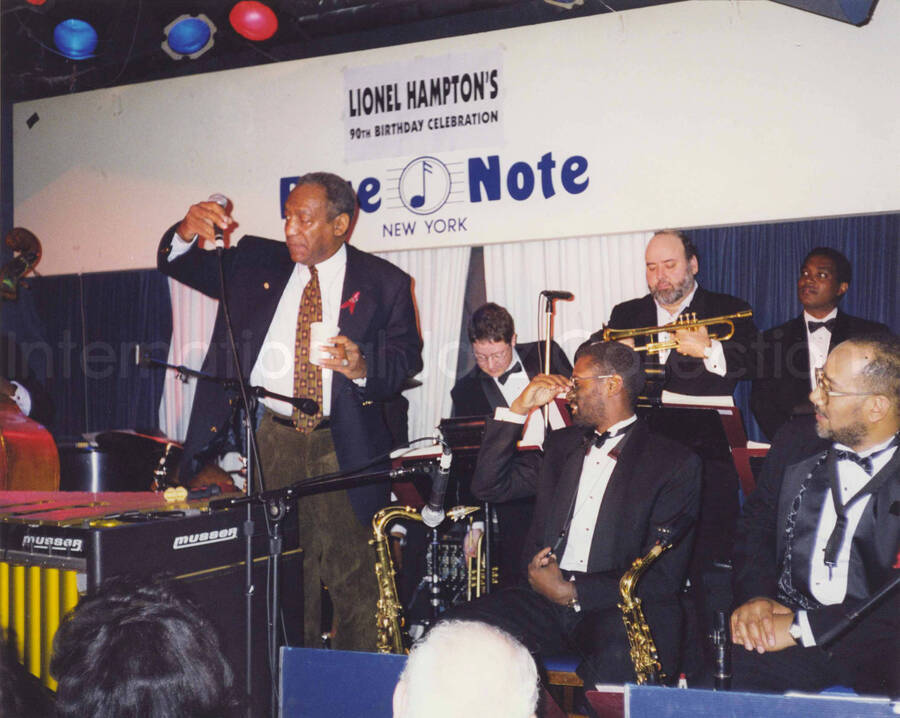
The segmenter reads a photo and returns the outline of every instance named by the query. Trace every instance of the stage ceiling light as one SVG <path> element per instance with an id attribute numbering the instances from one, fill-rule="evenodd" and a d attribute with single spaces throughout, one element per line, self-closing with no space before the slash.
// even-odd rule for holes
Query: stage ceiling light
<path id="1" fill-rule="evenodd" d="M 162 49 L 172 58 L 178 60 L 187 57 L 191 59 L 195 59 L 205 53 L 213 46 L 216 27 L 206 15 L 202 13 L 196 16 L 185 14 L 173 20 L 164 30 L 166 38 L 161 45 Z"/>
<path id="2" fill-rule="evenodd" d="M 261 41 L 269 39 L 278 30 L 278 21 L 274 12 L 266 4 L 252 0 L 242 0 L 233 7 L 229 15 L 229 19 L 234 29 L 242 36 L 253 41 Z"/>
<path id="3" fill-rule="evenodd" d="M 68 19 L 58 24 L 54 31 L 54 41 L 57 48 L 65 57 L 76 60 L 92 57 L 98 42 L 98 36 L 96 30 L 88 23 L 79 19 Z"/>

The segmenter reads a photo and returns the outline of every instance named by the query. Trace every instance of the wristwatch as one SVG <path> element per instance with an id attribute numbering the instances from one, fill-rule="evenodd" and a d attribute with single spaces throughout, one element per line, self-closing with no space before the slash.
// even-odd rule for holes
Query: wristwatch
<path id="1" fill-rule="evenodd" d="M 573 589 L 576 591 L 572 598 L 567 601 L 567 607 L 572 610 L 576 613 L 581 613 L 582 608 L 578 599 L 577 590 L 574 585 L 576 576 L 572 575 L 569 580 L 573 585 Z"/>

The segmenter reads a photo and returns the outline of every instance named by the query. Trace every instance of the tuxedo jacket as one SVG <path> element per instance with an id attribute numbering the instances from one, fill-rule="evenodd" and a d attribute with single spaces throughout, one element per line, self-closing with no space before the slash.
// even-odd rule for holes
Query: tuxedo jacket
<path id="1" fill-rule="evenodd" d="M 757 374 L 758 378 L 754 380 L 751 395 L 751 408 L 756 419 L 766 436 L 771 439 L 777 431 L 796 411 L 809 413 L 812 409 L 809 399 L 810 387 L 809 351 L 804 317 L 802 315 L 766 331 L 762 334 L 762 352 Z M 829 345 L 829 352 L 841 342 L 861 334 L 888 332 L 888 326 L 846 314 L 839 309 L 836 318 Z"/>
<path id="2" fill-rule="evenodd" d="M 391 263 L 347 245 L 347 261 L 338 323 L 340 332 L 358 344 L 367 362 L 366 386 L 362 388 L 335 371 L 331 389 L 331 431 L 341 470 L 358 466 L 391 449 L 391 437 L 380 404 L 396 394 L 405 380 L 422 370 L 421 342 L 416 323 L 410 277 Z M 224 251 L 223 258 L 228 304 L 245 376 L 250 376 L 282 294 L 295 266 L 284 242 L 245 235 L 238 244 Z M 193 459 L 226 427 L 234 400 L 215 382 L 198 381 L 182 462 L 182 476 L 191 475 L 200 468 Z M 158 253 L 158 268 L 162 272 L 214 298 L 219 298 L 218 262 L 215 253 L 195 247 L 171 262 L 167 261 L 175 226 L 163 236 Z M 221 305 L 202 371 L 236 378 Z M 386 485 L 369 485 L 349 490 L 352 505 L 361 521 L 367 526 L 374 512 L 388 501 Z"/>
<path id="3" fill-rule="evenodd" d="M 481 416 L 492 415 L 497 407 L 507 407 L 508 405 L 494 378 L 485 373 L 476 365 L 471 371 L 457 381 L 451 391 L 453 403 L 452 416 Z M 532 342 L 519 344 L 515 347 L 527 375 L 530 380 L 540 372 L 543 359 L 543 342 Z M 571 374 L 572 366 L 562 349 L 555 342 L 551 342 L 550 373 L 563 375 L 567 377 Z"/>
<path id="4" fill-rule="evenodd" d="M 752 318 L 734 320 L 735 332 L 731 339 L 722 343 L 726 360 L 726 375 L 721 377 L 706 370 L 702 359 L 683 356 L 672 349 L 666 362 L 663 389 L 679 393 L 698 396 L 731 395 L 738 380 L 751 378 L 755 372 L 755 356 L 752 350 L 758 338 L 758 331 Z M 657 308 L 652 296 L 648 294 L 641 298 L 620 303 L 613 308 L 608 325 L 612 329 L 628 329 L 658 326 Z M 732 314 L 751 308 L 746 302 L 730 295 L 711 292 L 698 286 L 691 303 L 683 312 L 696 314 L 699 320 Z M 648 343 L 648 337 L 635 337 L 635 345 L 639 347 Z M 602 340 L 602 330 L 592 335 L 591 340 Z"/>
<path id="5" fill-rule="evenodd" d="M 635 558 L 645 555 L 656 541 L 653 529 L 686 514 L 696 519 L 700 509 L 701 460 L 682 445 L 652 432 L 640 419 L 618 445 L 619 454 L 600 507 L 586 571 L 577 578 L 579 600 L 585 612 L 613 608 L 620 599 L 618 582 Z M 542 548 L 555 545 L 563 528 L 567 527 L 585 456 L 585 427 L 574 426 L 548 433 L 543 452 L 516 452 L 516 442 L 521 432 L 521 425 L 488 419 L 472 485 L 473 493 L 487 501 L 500 501 L 536 494 L 535 512 L 522 557 L 526 563 Z M 693 531 L 650 566 L 638 585 L 638 594 L 646 600 L 676 601 L 688 567 Z M 563 556 L 565 544 L 556 553 Z"/>
<path id="6" fill-rule="evenodd" d="M 739 605 L 754 597 L 765 596 L 784 603 L 785 599 L 779 597 L 777 583 L 785 557 L 785 527 L 791 505 L 807 477 L 812 473 L 803 495 L 795 526 L 795 539 L 792 545 L 792 582 L 796 589 L 811 598 L 810 583 L 811 559 L 816 529 L 824 501 L 831 501 L 830 486 L 836 467 L 831 455 L 814 470 L 826 452 L 827 448 L 788 466 L 778 475 L 763 476 L 755 491 L 751 494 L 739 523 L 734 566 L 735 604 Z M 843 602 L 808 611 L 808 616 L 817 644 L 837 636 L 848 627 L 846 615 L 858 607 L 895 575 L 900 547 L 900 451 L 896 451 L 891 460 L 877 475 L 884 480 L 867 504 L 852 539 L 847 593 Z"/>

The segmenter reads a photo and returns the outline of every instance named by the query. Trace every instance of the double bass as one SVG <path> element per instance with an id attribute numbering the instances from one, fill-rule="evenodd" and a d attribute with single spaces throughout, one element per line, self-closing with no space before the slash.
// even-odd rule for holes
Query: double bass
<path id="1" fill-rule="evenodd" d="M 0 391 L 0 490 L 58 490 L 60 473 L 57 448 L 52 436 L 42 425 L 24 415 L 6 391 Z M 23 228 L 14 228 L 6 237 L 6 244 L 14 251 L 14 257 L 0 268 L 0 302 L 17 298 L 19 285 L 24 277 L 33 271 L 41 256 L 40 242 L 31 232 Z M 0 366 L 4 370 L 17 363 L 15 342 L 3 340 L 0 344 L 8 356 L 0 357 Z M 0 385 L 8 390 L 9 384 L 5 376 L 0 375 Z"/>

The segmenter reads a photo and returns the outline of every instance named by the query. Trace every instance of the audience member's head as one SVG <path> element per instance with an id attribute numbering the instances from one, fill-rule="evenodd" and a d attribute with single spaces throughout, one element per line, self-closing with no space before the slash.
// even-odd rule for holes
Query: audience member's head
<path id="1" fill-rule="evenodd" d="M 58 682 L 58 715 L 62 718 L 159 718 L 175 716 L 182 718 L 224 718 L 234 711 L 233 676 L 213 626 L 182 594 L 174 584 L 161 582 L 143 583 L 118 577 L 104 583 L 96 594 L 83 600 L 65 619 L 56 634 L 50 670 Z"/>
<path id="2" fill-rule="evenodd" d="M 459 716 L 470 718 L 534 718 L 538 699 L 538 677 L 534 660 L 526 648 L 510 635 L 495 627 L 472 621 L 448 621 L 439 624 L 414 646 L 394 692 L 394 718 L 449 718 Z"/>
<path id="3" fill-rule="evenodd" d="M 54 715 L 53 703 L 50 691 L 42 686 L 36 677 L 30 674 L 24 666 L 17 660 L 13 646 L 13 641 L 7 636 L 0 636 L 0 688 L 0 717 L 5 718 L 49 718 Z"/>

